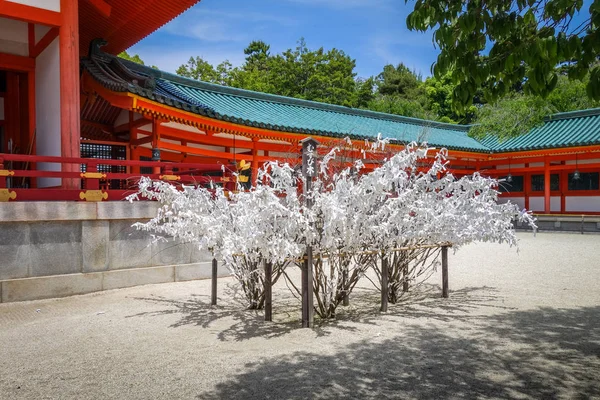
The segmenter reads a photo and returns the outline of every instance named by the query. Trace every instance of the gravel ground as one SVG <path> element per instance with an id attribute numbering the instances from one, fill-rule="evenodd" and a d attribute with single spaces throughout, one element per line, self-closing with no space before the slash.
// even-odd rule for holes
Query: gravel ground
<path id="1" fill-rule="evenodd" d="M 351 305 L 340 312 L 336 321 L 318 324 L 315 329 L 299 329 L 299 305 L 281 284 L 274 293 L 274 323 L 262 322 L 262 312 L 240 311 L 240 304 L 231 299 L 234 289 L 230 278 L 219 280 L 219 307 L 210 307 L 210 280 L 145 286 L 53 300 L 0 304 L 0 399 L 333 399 L 338 398 L 499 399 L 584 399 L 600 397 L 600 236 L 550 233 L 532 234 L 520 233 L 520 252 L 503 245 L 473 244 L 450 255 L 450 299 L 440 299 L 439 272 L 384 314 L 378 313 L 378 292 L 364 287 L 351 296 Z"/>

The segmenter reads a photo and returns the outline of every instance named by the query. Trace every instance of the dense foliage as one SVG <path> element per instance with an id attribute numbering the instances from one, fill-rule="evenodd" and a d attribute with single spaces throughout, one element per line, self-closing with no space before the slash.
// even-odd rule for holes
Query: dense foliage
<path id="1" fill-rule="evenodd" d="M 555 68 L 559 64 L 571 80 L 586 81 L 586 92 L 590 99 L 600 100 L 600 67 L 597 63 L 600 46 L 600 0 L 591 0 L 584 10 L 584 0 L 417 0 L 407 19 L 408 29 L 424 31 L 433 29 L 435 42 L 439 47 L 440 53 L 433 68 L 434 76 L 438 78 L 449 72 L 456 86 L 452 94 L 453 106 L 460 111 L 471 105 L 478 90 L 482 89 L 487 101 L 494 101 L 509 93 L 514 87 L 522 85 L 525 93 L 546 98 L 558 84 L 559 73 Z"/>

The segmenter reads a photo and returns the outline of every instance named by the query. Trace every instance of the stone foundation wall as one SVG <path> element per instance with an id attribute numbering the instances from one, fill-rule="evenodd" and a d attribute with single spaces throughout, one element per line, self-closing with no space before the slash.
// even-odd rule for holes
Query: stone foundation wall
<path id="1" fill-rule="evenodd" d="M 145 284 L 209 278 L 211 273 L 211 255 L 206 252 L 200 252 L 194 245 L 172 241 L 155 243 L 149 233 L 134 229 L 131 225 L 137 221 L 147 220 L 155 215 L 158 205 L 154 202 L 111 202 L 89 203 L 59 202 L 9 202 L 0 204 L 0 302 L 19 301 L 72 295 Z M 223 276 L 229 273 L 220 265 L 219 274 Z"/>
<path id="2" fill-rule="evenodd" d="M 592 215 L 535 215 L 539 231 L 573 232 L 584 234 L 585 233 L 600 233 L 600 216 Z M 518 229 L 531 230 L 522 224 L 517 224 L 514 226 Z"/>

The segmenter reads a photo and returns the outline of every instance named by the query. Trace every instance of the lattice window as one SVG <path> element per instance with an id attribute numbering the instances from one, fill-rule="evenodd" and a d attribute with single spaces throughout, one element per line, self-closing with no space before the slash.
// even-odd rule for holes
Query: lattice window
<path id="1" fill-rule="evenodd" d="M 81 158 L 88 158 L 110 160 L 126 160 L 126 146 L 102 144 L 85 143 L 81 143 L 80 147 L 81 151 Z M 106 165 L 98 164 L 98 172 L 109 173 L 127 173 L 127 168 L 123 165 Z M 101 180 L 100 185 L 105 187 L 108 189 L 125 189 L 126 185 L 125 180 L 113 179 L 109 180 Z M 86 164 L 81 164 L 81 172 L 86 172 Z M 85 185 L 85 179 L 82 183 L 82 187 Z"/>

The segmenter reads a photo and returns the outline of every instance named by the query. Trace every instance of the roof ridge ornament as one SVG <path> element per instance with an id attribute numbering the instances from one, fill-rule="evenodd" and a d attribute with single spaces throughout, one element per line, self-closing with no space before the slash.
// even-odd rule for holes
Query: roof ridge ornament
<path id="1" fill-rule="evenodd" d="M 104 61 L 110 61 L 110 57 L 104 52 L 100 48 L 105 46 L 109 43 L 107 41 L 101 38 L 95 38 L 90 42 L 88 56 L 91 60 L 95 58 Z"/>

